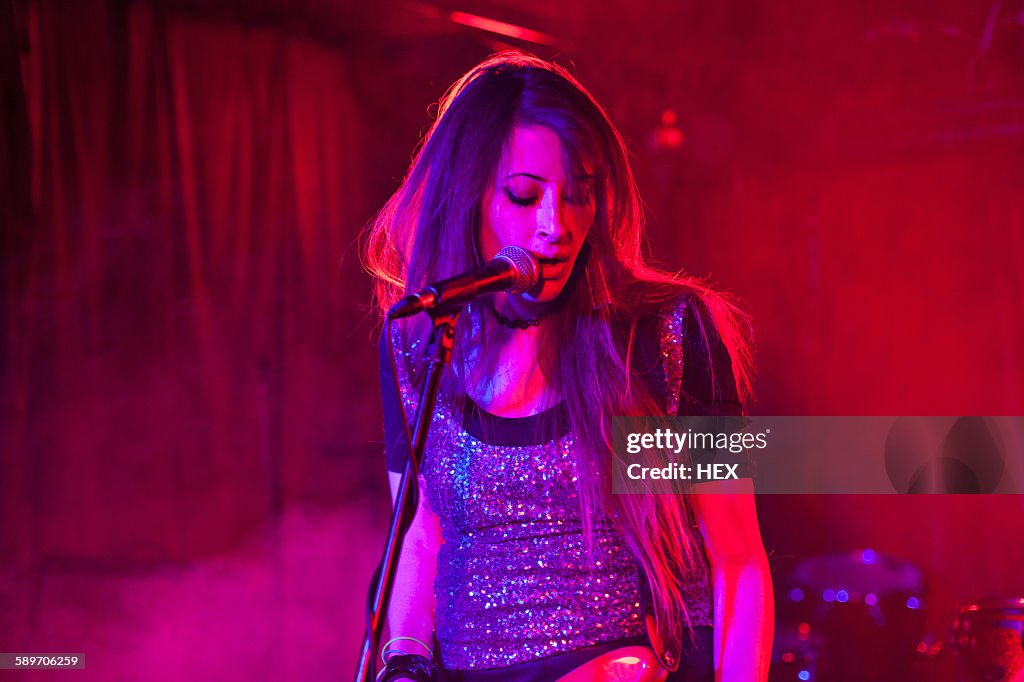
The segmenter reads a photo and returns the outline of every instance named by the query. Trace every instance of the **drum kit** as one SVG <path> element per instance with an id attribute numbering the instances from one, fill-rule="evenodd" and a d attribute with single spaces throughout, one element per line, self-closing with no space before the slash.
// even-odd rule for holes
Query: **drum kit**
<path id="1" fill-rule="evenodd" d="M 920 569 L 908 562 L 867 549 L 809 557 L 797 564 L 788 579 L 781 583 L 776 606 L 777 619 L 770 682 L 1024 682 L 1024 598 L 992 599 L 962 603 L 951 616 L 952 625 L 948 636 L 937 637 L 927 631 L 924 577 Z"/>

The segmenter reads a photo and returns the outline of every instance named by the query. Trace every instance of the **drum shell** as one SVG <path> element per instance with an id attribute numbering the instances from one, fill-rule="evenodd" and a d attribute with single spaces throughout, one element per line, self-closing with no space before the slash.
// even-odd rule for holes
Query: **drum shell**
<path id="1" fill-rule="evenodd" d="M 958 679 L 962 682 L 1017 682 L 1024 679 L 1024 599 L 974 602 L 960 606 L 954 623 L 952 643 L 956 655 Z"/>

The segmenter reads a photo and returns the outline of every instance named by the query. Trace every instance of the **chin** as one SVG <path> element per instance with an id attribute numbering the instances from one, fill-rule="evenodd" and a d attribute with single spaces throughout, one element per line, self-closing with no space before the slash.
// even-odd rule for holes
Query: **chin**
<path id="1" fill-rule="evenodd" d="M 557 281 L 550 281 L 542 284 L 541 286 L 522 294 L 522 298 L 527 301 L 535 303 L 548 303 L 558 298 L 565 288 L 565 282 Z"/>

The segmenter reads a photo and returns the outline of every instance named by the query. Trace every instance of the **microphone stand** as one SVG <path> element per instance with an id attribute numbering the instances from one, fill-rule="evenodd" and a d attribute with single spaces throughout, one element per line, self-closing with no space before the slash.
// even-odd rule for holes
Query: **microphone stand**
<path id="1" fill-rule="evenodd" d="M 418 496 L 418 472 L 435 406 L 443 370 L 450 362 L 454 345 L 455 327 L 461 308 L 447 309 L 427 310 L 433 322 L 428 352 L 429 363 L 416 414 L 410 453 L 399 487 L 382 560 L 371 581 L 376 581 L 368 607 L 366 629 L 355 678 L 355 682 L 373 682 L 375 675 L 374 657 L 380 643 L 386 609 L 389 604 L 403 538 L 416 513 L 415 500 Z"/>

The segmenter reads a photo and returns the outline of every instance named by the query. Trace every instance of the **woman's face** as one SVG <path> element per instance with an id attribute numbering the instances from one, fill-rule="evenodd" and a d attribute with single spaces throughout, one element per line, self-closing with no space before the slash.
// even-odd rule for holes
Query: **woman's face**
<path id="1" fill-rule="evenodd" d="M 537 285 L 522 297 L 529 301 L 544 302 L 555 299 L 566 285 L 595 217 L 594 179 L 592 175 L 566 177 L 560 140 L 551 129 L 540 126 L 515 126 L 499 163 L 495 179 L 484 193 L 482 209 L 481 256 L 488 261 L 502 248 L 509 246 L 521 247 L 532 253 L 541 264 L 541 276 Z"/>

